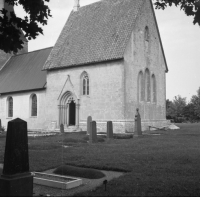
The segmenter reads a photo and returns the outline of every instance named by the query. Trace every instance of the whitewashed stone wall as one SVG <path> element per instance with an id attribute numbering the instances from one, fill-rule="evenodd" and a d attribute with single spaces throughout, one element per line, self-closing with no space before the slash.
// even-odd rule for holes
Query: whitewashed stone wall
<path id="1" fill-rule="evenodd" d="M 102 131 L 105 127 L 106 121 L 118 121 L 124 119 L 124 85 L 123 80 L 124 74 L 124 68 L 121 62 L 116 62 L 92 65 L 72 68 L 68 68 L 57 70 L 48 71 L 47 76 L 46 106 L 52 106 L 47 108 L 46 113 L 46 123 L 47 125 L 54 121 L 58 122 L 58 108 L 59 98 L 60 94 L 63 94 L 62 89 L 64 89 L 73 92 L 80 101 L 80 111 L 79 115 L 80 125 L 83 130 L 87 129 L 86 128 L 87 117 L 91 115 L 93 120 L 97 121 L 98 131 Z M 88 73 L 89 78 L 90 82 L 90 94 L 87 96 L 81 94 L 81 75 L 84 71 Z M 64 88 L 64 85 L 69 75 L 71 83 L 68 80 Z M 99 126 L 103 124 L 103 127 Z"/>
<path id="2" fill-rule="evenodd" d="M 42 91 L 38 91 L 19 93 L 5 95 L 1 95 L 0 98 L 0 117 L 2 122 L 2 126 L 4 126 L 7 130 L 7 125 L 8 121 L 10 121 L 16 118 L 19 118 L 27 122 L 28 130 L 35 131 L 46 130 L 49 128 L 45 128 L 44 121 L 45 123 L 45 92 L 44 90 Z M 31 107 L 30 101 L 30 97 L 33 93 L 37 95 L 37 105 L 38 109 L 37 113 L 37 117 L 31 117 L 31 112 L 30 105 Z M 9 98 L 11 96 L 13 99 L 13 117 L 8 117 L 7 100 L 8 96 Z"/>

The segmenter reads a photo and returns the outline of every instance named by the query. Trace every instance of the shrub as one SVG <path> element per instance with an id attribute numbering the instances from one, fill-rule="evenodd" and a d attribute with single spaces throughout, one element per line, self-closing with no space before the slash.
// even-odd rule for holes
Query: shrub
<path id="1" fill-rule="evenodd" d="M 105 174 L 102 172 L 98 170 L 94 169 L 84 168 L 72 166 L 66 165 L 62 165 L 64 166 L 61 166 L 56 169 L 55 169 L 53 173 L 61 175 L 70 176 L 85 178 L 92 179 L 99 179 L 105 177 Z"/>

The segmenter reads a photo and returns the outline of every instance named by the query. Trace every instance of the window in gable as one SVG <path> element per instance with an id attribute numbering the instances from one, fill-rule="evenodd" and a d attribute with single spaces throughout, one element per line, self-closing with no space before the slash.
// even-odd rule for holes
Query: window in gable
<path id="1" fill-rule="evenodd" d="M 145 30 L 145 41 L 149 42 L 149 29 L 146 25 Z"/>
<path id="2" fill-rule="evenodd" d="M 145 30 L 144 36 L 145 48 L 145 53 L 148 58 L 149 50 L 149 43 L 150 37 L 149 33 L 149 29 L 146 25 Z"/>

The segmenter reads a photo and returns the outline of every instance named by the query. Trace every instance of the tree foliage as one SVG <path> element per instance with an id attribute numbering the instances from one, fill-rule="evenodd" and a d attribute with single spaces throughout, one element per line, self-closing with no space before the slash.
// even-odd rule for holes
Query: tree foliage
<path id="1" fill-rule="evenodd" d="M 179 94 L 178 96 L 175 96 L 173 101 L 169 101 L 168 99 L 167 104 L 168 102 L 167 111 L 167 118 L 172 119 L 176 119 L 180 118 L 184 116 L 184 108 L 185 108 L 187 104 L 186 103 L 186 98 L 182 98 Z"/>
<path id="2" fill-rule="evenodd" d="M 3 8 L 0 12 L 1 13 L 0 20 L 0 49 L 5 51 L 6 53 L 10 53 L 12 52 L 17 53 L 17 51 L 23 48 L 24 41 L 27 40 L 35 39 L 39 34 L 43 34 L 43 30 L 42 30 L 41 26 L 46 25 L 47 25 L 47 21 L 50 16 L 51 18 L 51 13 L 49 7 L 45 3 L 49 3 L 49 0 L 5 0 L 5 5 L 7 9 Z M 19 5 L 21 5 L 23 8 L 26 14 L 24 18 L 21 18 L 15 15 L 13 8 L 13 7 Z M 22 32 L 22 30 L 24 32 L 24 36 Z"/>
<path id="3" fill-rule="evenodd" d="M 179 95 L 174 97 L 173 101 L 170 101 L 168 98 L 166 101 L 166 115 L 167 119 L 172 119 L 176 122 L 188 121 L 193 122 L 199 122 L 200 120 L 200 87 L 197 91 L 197 94 L 192 96 L 190 102 L 186 103 L 186 98 L 183 98 L 180 96 Z"/>
<path id="4" fill-rule="evenodd" d="M 200 25 L 200 1 L 198 0 L 153 0 L 154 4 L 157 10 L 158 9 L 163 9 L 163 11 L 166 7 L 174 5 L 177 7 L 181 7 L 179 8 L 184 11 L 187 16 L 192 16 L 194 17 L 193 22 L 195 25 L 196 23 Z"/>

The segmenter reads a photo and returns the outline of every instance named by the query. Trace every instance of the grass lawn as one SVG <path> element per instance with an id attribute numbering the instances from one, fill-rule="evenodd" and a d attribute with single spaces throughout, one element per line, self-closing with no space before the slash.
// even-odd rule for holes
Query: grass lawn
<path id="1" fill-rule="evenodd" d="M 29 147 L 30 171 L 41 171 L 57 167 L 66 164 L 76 166 L 101 169 L 106 170 L 112 170 L 128 172 L 124 175 L 107 183 L 107 191 L 104 191 L 104 186 L 99 187 L 95 190 L 82 193 L 79 196 L 200 196 L 200 124 L 176 124 L 181 128 L 180 130 L 158 131 L 153 131 L 147 132 L 152 134 L 156 133 L 161 135 L 147 135 L 137 138 L 137 137 L 126 139 L 116 139 L 95 144 L 87 144 L 85 133 L 77 134 L 65 134 L 54 136 L 35 138 L 29 138 Z M 5 142 L 5 138 L 0 138 L 0 163 L 3 163 L 3 158 Z"/>

